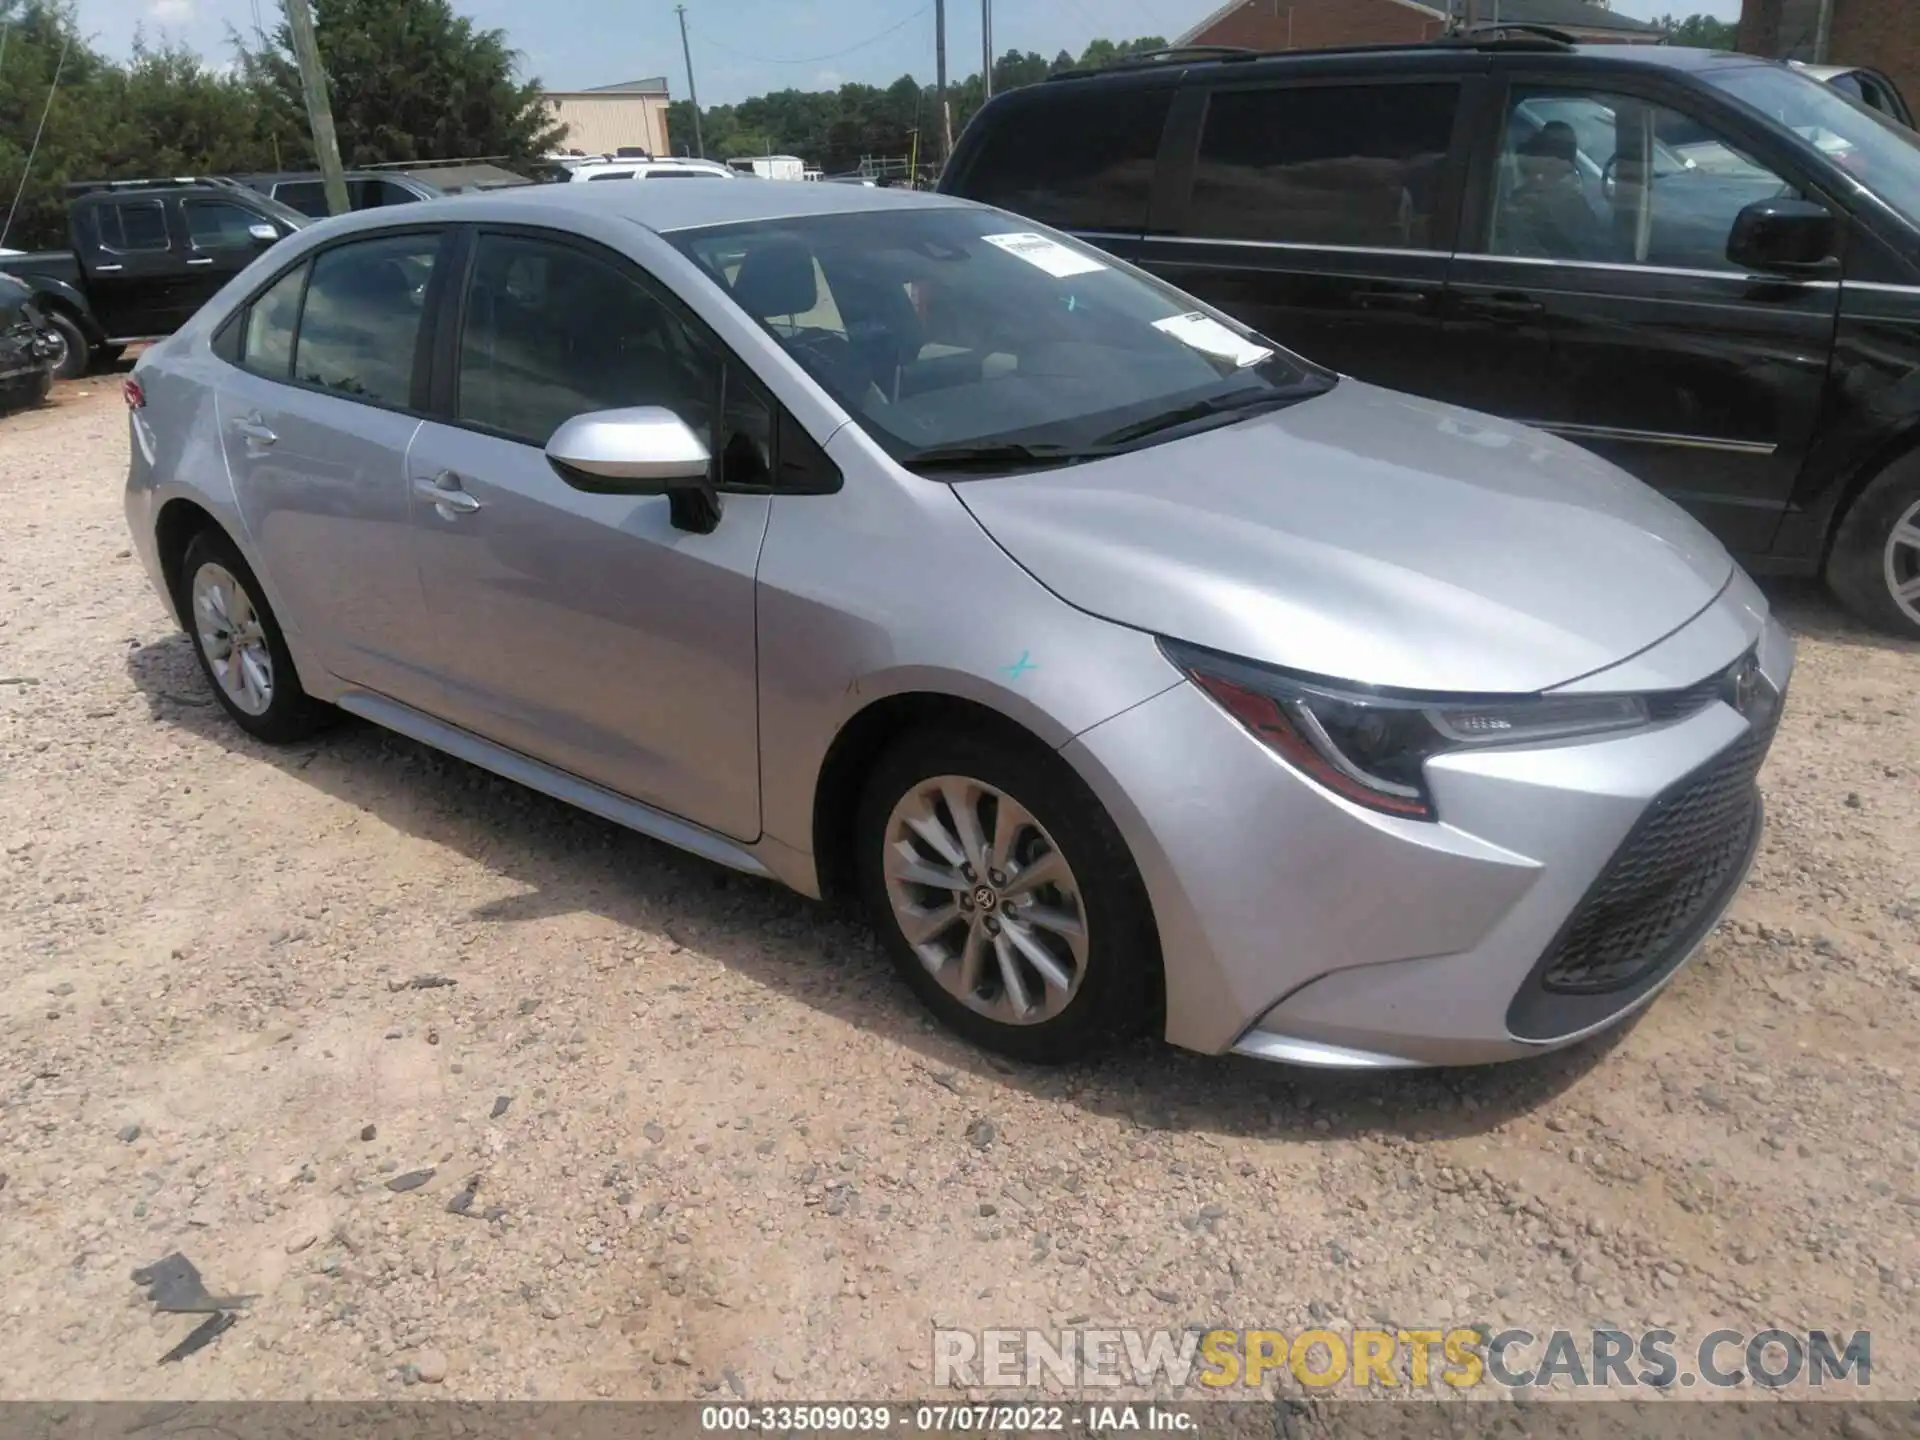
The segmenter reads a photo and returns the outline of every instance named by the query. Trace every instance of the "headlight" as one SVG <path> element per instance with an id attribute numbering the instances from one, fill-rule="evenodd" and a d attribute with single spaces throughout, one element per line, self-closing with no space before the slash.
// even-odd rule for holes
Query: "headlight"
<path id="1" fill-rule="evenodd" d="M 1438 818 L 1423 770 L 1429 757 L 1454 750 L 1538 742 L 1641 727 L 1649 722 L 1647 706 L 1637 695 L 1517 698 L 1401 697 L 1297 679 L 1265 667 L 1165 639 L 1159 642 L 1171 661 L 1255 736 L 1296 769 L 1346 799 L 1387 814 L 1425 820 Z"/>

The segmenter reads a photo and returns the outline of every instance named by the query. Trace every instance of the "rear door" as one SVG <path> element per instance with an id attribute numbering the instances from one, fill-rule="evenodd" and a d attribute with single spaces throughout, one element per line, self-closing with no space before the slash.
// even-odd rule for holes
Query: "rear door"
<path id="1" fill-rule="evenodd" d="M 1375 384 L 1416 391 L 1428 388 L 1440 364 L 1434 354 L 1459 204 L 1465 75 L 1439 72 L 1229 83 L 1226 70 L 1220 84 L 1184 93 L 1175 126 L 1198 124 L 1187 184 L 1159 233 L 1142 243 L 1141 258 L 1154 271 L 1313 360 Z"/>
<path id="2" fill-rule="evenodd" d="M 422 322 L 445 233 L 426 228 L 353 239 L 318 251 L 271 283 L 220 332 L 215 349 L 231 361 L 216 397 L 223 444 L 243 517 L 274 584 L 283 622 L 298 628 L 326 670 L 346 681 L 426 710 L 437 709 L 438 692 L 430 677 L 433 634 L 412 554 L 406 456 L 420 423 L 425 381 Z"/>
<path id="3" fill-rule="evenodd" d="M 1733 220 L 1753 200 L 1809 192 L 1689 92 L 1648 77 L 1614 74 L 1593 85 L 1520 73 L 1511 78 L 1481 151 L 1471 221 L 1453 268 L 1447 303 L 1448 398 L 1553 431 L 1613 460 L 1689 509 L 1738 552 L 1766 551 L 1816 432 L 1833 343 L 1839 294 L 1836 278 L 1796 280 L 1746 274 L 1725 257 Z"/>
<path id="4" fill-rule="evenodd" d="M 185 237 L 168 224 L 167 201 L 153 195 L 107 195 L 82 201 L 73 227 L 75 244 L 97 320 L 109 338 L 117 340 L 170 334 L 194 309 L 184 294 Z"/>

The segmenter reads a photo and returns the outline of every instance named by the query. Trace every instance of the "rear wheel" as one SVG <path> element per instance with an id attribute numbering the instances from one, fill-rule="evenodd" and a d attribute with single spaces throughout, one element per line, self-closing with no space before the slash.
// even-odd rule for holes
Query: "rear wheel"
<path id="1" fill-rule="evenodd" d="M 910 734 L 882 757 L 865 789 L 856 829 L 862 891 L 874 922 L 901 973 L 919 997 L 948 1027 L 981 1046 L 1041 1064 L 1077 1060 L 1137 1034 L 1158 1016 L 1161 978 L 1156 929 L 1142 883 L 1126 846 L 1098 801 L 1066 764 L 1043 749 L 983 733 L 941 730 Z"/>
<path id="2" fill-rule="evenodd" d="M 54 357 L 53 372 L 57 379 L 78 379 L 87 373 L 91 351 L 88 340 L 74 319 L 59 309 L 51 309 L 45 312 L 45 319 L 62 346 Z"/>
<path id="3" fill-rule="evenodd" d="M 1920 639 L 1920 452 L 1915 452 L 1890 465 L 1860 493 L 1839 526 L 1825 575 L 1831 588 L 1850 610 L 1878 628 Z"/>
<path id="4" fill-rule="evenodd" d="M 204 530 L 188 544 L 180 570 L 178 608 L 185 617 L 201 667 L 223 709 L 248 733 L 271 744 L 299 741 L 323 726 L 333 712 L 306 695 L 299 682 L 281 630 L 253 573 L 229 538 L 217 530 Z"/>

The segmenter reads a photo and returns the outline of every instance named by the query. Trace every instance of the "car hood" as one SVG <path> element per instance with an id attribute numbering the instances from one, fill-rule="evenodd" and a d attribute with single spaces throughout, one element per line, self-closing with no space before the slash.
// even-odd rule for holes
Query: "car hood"
<path id="1" fill-rule="evenodd" d="M 1586 450 L 1519 425 L 1343 379 L 1331 392 L 1277 412 L 1107 459 L 1064 468 L 958 483 L 954 489 L 989 534 L 1044 585 L 1073 606 L 1132 627 L 1297 671 L 1407 690 L 1533 693 L 1608 667 L 1663 639 L 1707 607 L 1732 577 L 1732 558 L 1700 524 L 1652 490 Z"/>

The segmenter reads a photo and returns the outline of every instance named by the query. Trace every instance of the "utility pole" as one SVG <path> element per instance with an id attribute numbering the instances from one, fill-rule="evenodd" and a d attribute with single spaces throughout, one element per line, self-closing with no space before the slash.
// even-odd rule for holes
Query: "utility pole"
<path id="1" fill-rule="evenodd" d="M 1478 25 L 1478 0 L 1462 0 L 1462 30 L 1470 33 Z"/>
<path id="2" fill-rule="evenodd" d="M 685 19 L 686 7 L 682 4 L 675 7 L 678 16 L 688 79 L 689 98 L 693 113 L 695 140 L 695 150 L 698 157 L 704 159 L 704 146 L 701 130 L 700 109 L 697 97 Z"/>
<path id="3" fill-rule="evenodd" d="M 992 0 L 982 0 L 983 89 L 983 99 L 990 99 L 993 93 L 993 81 L 992 72 L 994 56 L 992 34 Z"/>
<path id="4" fill-rule="evenodd" d="M 944 141 L 941 157 L 943 161 L 950 152 L 952 142 L 950 122 L 947 118 L 947 75 L 945 7 L 945 0 L 935 0 L 936 32 L 936 87 L 938 107 L 942 116 L 942 130 Z"/>
<path id="5" fill-rule="evenodd" d="M 350 207 L 325 78 L 318 50 L 312 14 L 307 0 L 284 0 L 296 59 L 302 83 L 314 149 L 322 175 L 329 213 L 334 215 L 346 214 Z"/>

